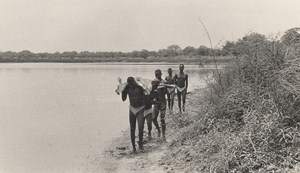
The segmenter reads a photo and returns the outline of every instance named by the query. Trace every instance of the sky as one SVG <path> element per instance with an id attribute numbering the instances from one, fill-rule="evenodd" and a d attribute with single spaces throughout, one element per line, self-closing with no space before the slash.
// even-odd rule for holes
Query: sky
<path id="1" fill-rule="evenodd" d="M 187 46 L 199 47 L 201 45 L 209 46 L 209 40 L 198 18 L 204 23 L 210 35 L 214 47 L 218 47 L 226 41 L 235 41 L 251 32 L 255 32 L 270 36 L 274 34 L 282 33 L 288 29 L 300 26 L 300 0 L 0 0 L 0 51 L 16 51 L 29 50 L 33 52 L 79 51 L 121 51 L 128 52 L 145 49 L 156 51 L 160 49 L 166 48 L 170 45 L 175 44 L 183 48 Z"/>

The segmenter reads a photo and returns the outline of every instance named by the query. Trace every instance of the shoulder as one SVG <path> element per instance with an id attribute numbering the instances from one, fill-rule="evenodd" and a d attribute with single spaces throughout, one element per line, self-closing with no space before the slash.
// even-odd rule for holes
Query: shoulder
<path id="1" fill-rule="evenodd" d="M 126 85 L 123 90 L 123 92 L 128 91 L 129 88 L 128 85 Z"/>
<path id="2" fill-rule="evenodd" d="M 136 89 L 137 88 L 142 91 L 144 91 L 144 88 L 141 86 L 140 85 L 136 85 Z"/>
<path id="3" fill-rule="evenodd" d="M 159 93 L 159 91 L 160 90 L 156 89 L 155 88 L 154 93 Z"/>
<path id="4" fill-rule="evenodd" d="M 159 96 L 159 92 L 156 88 L 156 90 L 154 90 L 154 94 L 155 96 Z"/>
<path id="5" fill-rule="evenodd" d="M 151 92 L 154 94 L 159 93 L 158 89 L 156 89 Z"/>
<path id="6" fill-rule="evenodd" d="M 158 92 L 156 88 L 154 91 L 153 89 L 150 93 L 150 96 L 154 96 L 157 95 Z"/>
<path id="7" fill-rule="evenodd" d="M 128 94 L 129 87 L 126 86 L 122 91 L 122 94 Z"/>

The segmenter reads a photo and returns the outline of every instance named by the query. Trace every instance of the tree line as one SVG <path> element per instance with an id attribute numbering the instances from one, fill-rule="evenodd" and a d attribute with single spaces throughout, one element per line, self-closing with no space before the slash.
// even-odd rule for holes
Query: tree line
<path id="1" fill-rule="evenodd" d="M 129 59 L 133 59 L 137 61 L 142 61 L 146 59 L 150 59 L 154 61 L 161 59 L 165 60 L 167 59 L 172 60 L 172 58 L 180 56 L 184 58 L 185 57 L 195 57 L 199 59 L 204 56 L 219 56 L 217 57 L 226 56 L 235 56 L 249 54 L 249 53 L 245 51 L 249 51 L 248 47 L 254 44 L 258 41 L 268 41 L 267 36 L 257 33 L 251 33 L 247 35 L 236 41 L 227 41 L 219 48 L 210 48 L 202 45 L 197 48 L 190 46 L 188 46 L 182 49 L 180 46 L 173 44 L 164 49 L 160 49 L 157 51 L 151 51 L 144 49 L 138 51 L 136 50 L 131 52 L 111 51 L 97 51 L 99 52 L 83 51 L 79 52 L 75 51 L 70 51 L 50 53 L 46 52 L 42 53 L 34 53 L 28 50 L 24 50 L 19 52 L 7 51 L 4 52 L 0 51 L 0 62 L 94 62 L 117 61 L 125 61 Z M 282 38 L 287 37 L 288 33 L 293 32 L 295 28 L 288 30 Z M 276 42 L 276 39 L 272 40 Z"/>
<path id="2" fill-rule="evenodd" d="M 152 57 L 158 58 L 161 57 L 165 57 L 188 56 L 211 56 L 213 53 L 212 49 L 205 46 L 201 46 L 197 48 L 190 46 L 188 46 L 183 49 L 179 46 L 174 44 L 175 45 L 171 45 L 164 49 L 160 49 L 157 51 L 151 51 L 144 49 L 138 51 L 136 50 L 131 52 L 127 52 L 115 51 L 117 52 L 109 51 L 111 52 L 105 51 L 92 52 L 90 51 L 83 51 L 79 52 L 75 51 L 70 51 L 50 53 L 46 52 L 42 53 L 35 53 L 28 50 L 24 50 L 19 52 L 7 51 L 4 52 L 0 51 L 0 62 L 11 62 L 18 61 L 22 62 L 33 61 L 74 61 L 78 60 L 95 61 L 103 59 L 131 58 L 137 58 L 146 59 Z M 214 51 L 217 55 L 221 56 L 222 55 L 227 55 L 222 52 L 222 49 L 215 49 Z"/>

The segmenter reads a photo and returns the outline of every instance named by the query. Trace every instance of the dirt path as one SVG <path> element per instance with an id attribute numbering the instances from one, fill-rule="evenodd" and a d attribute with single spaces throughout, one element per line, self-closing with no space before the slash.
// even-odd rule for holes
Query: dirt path
<path id="1" fill-rule="evenodd" d="M 153 129 L 152 136 L 154 137 L 150 140 L 144 138 L 144 152 L 137 150 L 136 154 L 132 154 L 132 148 L 130 140 L 129 129 L 125 131 L 119 136 L 114 139 L 105 149 L 103 153 L 99 153 L 93 156 L 88 156 L 86 163 L 82 164 L 84 172 L 89 173 L 153 173 L 173 173 L 175 172 L 169 163 L 165 162 L 162 158 L 168 150 L 169 142 L 175 137 L 171 137 L 172 130 L 166 131 L 166 136 L 169 137 L 165 141 L 160 138 L 156 137 L 157 135 L 156 129 Z M 136 141 L 138 138 L 136 136 Z"/>
<path id="2" fill-rule="evenodd" d="M 167 160 L 162 159 L 166 154 L 169 150 L 169 146 L 171 145 L 172 141 L 175 141 L 178 137 L 178 132 L 176 128 L 172 128 L 172 126 L 180 121 L 180 119 L 186 117 L 187 114 L 195 114 L 196 110 L 194 109 L 196 101 L 200 96 L 196 97 L 196 94 L 192 93 L 194 94 L 189 95 L 189 100 L 190 104 L 187 105 L 187 112 L 183 113 L 182 115 L 177 113 L 172 114 L 166 113 L 166 122 L 167 126 L 166 135 L 167 139 L 165 141 L 157 137 L 157 130 L 154 128 L 152 131 L 152 135 L 153 137 L 149 142 L 148 139 L 144 139 L 144 143 L 145 152 L 143 153 L 138 150 L 137 154 L 132 154 L 132 150 L 129 133 L 129 130 L 124 131 L 120 136 L 114 139 L 104 151 L 104 152 L 95 158 L 90 161 L 90 168 L 86 169 L 88 173 L 89 172 L 122 173 L 179 173 L 184 171 L 178 167 L 174 167 L 170 163 L 174 162 L 178 158 L 171 158 Z M 177 107 L 175 108 L 174 112 L 178 112 Z M 179 118 L 176 122 L 174 117 Z M 147 132 L 147 124 L 146 126 L 145 132 Z M 136 136 L 136 141 L 138 138 Z"/>
<path id="3" fill-rule="evenodd" d="M 122 136 L 114 140 L 110 146 L 106 149 L 103 155 L 102 162 L 100 163 L 102 168 L 104 168 L 105 172 L 110 173 L 131 173 L 135 172 L 142 173 L 170 173 L 174 172 L 172 167 L 168 165 L 161 159 L 164 154 L 168 149 L 168 145 L 167 141 L 164 141 L 160 138 L 154 137 L 149 142 L 146 138 L 144 146 L 145 150 L 143 153 L 138 150 L 137 154 L 132 154 L 132 149 L 131 144 L 129 138 L 129 131 L 126 131 Z M 156 136 L 156 132 L 152 135 Z"/>

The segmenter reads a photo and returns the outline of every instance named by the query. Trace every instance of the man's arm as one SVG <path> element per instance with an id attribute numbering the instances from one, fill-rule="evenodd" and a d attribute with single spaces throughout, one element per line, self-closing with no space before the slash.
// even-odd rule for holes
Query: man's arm
<path id="1" fill-rule="evenodd" d="M 125 101 L 127 97 L 127 93 L 128 95 L 127 90 L 126 87 L 124 91 L 122 91 L 122 100 Z"/>
<path id="2" fill-rule="evenodd" d="M 186 89 L 188 89 L 188 75 L 186 73 Z"/>
<path id="3" fill-rule="evenodd" d="M 152 98 L 153 96 L 152 100 L 152 104 L 157 104 L 159 100 L 159 94 L 157 90 L 154 90 L 153 93 Z"/>
<path id="4" fill-rule="evenodd" d="M 167 86 L 164 87 L 165 94 L 167 94 Z"/>
<path id="5" fill-rule="evenodd" d="M 175 74 L 174 79 L 174 84 L 177 85 L 177 78 L 178 78 L 177 74 Z"/>
<path id="6" fill-rule="evenodd" d="M 151 104 L 156 104 L 157 98 L 157 91 L 152 89 L 151 93 L 149 94 L 149 98 L 151 102 Z"/>
<path id="7" fill-rule="evenodd" d="M 172 84 L 176 84 L 176 81 L 175 74 L 172 80 Z"/>
<path id="8" fill-rule="evenodd" d="M 164 85 L 163 90 L 164 94 L 163 92 L 164 95 L 167 94 L 167 89 L 166 85 Z M 161 84 L 166 84 L 166 81 L 162 80 Z"/>

